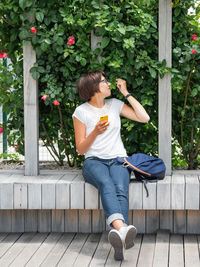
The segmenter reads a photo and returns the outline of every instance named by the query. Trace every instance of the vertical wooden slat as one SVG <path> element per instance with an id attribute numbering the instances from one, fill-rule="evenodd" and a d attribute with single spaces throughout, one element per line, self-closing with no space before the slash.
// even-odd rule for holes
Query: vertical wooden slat
<path id="1" fill-rule="evenodd" d="M 14 184 L 14 209 L 27 209 L 27 184 Z"/>
<path id="2" fill-rule="evenodd" d="M 65 232 L 78 232 L 78 210 L 65 210 Z"/>
<path id="3" fill-rule="evenodd" d="M 174 233 L 181 234 L 187 233 L 186 232 L 186 211 L 184 210 L 180 210 L 178 211 L 174 211 Z"/>
<path id="4" fill-rule="evenodd" d="M 98 209 L 99 204 L 98 201 L 99 203 L 98 196 L 98 190 L 92 185 L 88 183 L 85 183 L 85 209 Z"/>
<path id="5" fill-rule="evenodd" d="M 12 210 L 11 217 L 12 215 L 12 232 L 24 232 L 25 227 L 24 222 L 24 210 Z"/>
<path id="6" fill-rule="evenodd" d="M 28 209 L 38 209 L 40 210 L 42 206 L 42 202 L 41 197 L 42 193 L 41 192 L 42 188 L 41 190 L 41 185 L 39 182 L 38 184 L 34 183 L 32 184 L 28 184 Z"/>
<path id="7" fill-rule="evenodd" d="M 92 210 L 92 232 L 95 233 L 101 232 L 105 230 L 105 219 L 104 212 L 101 210 Z"/>
<path id="8" fill-rule="evenodd" d="M 38 232 L 50 232 L 52 231 L 52 227 L 51 212 L 50 210 L 39 210 L 38 213 Z"/>
<path id="9" fill-rule="evenodd" d="M 84 209 L 84 181 L 82 175 L 78 175 L 72 182 L 70 186 L 71 196 L 70 201 L 71 199 L 71 209 Z"/>
<path id="10" fill-rule="evenodd" d="M 169 266 L 172 267 L 185 266 L 184 263 L 184 253 L 183 240 L 183 236 L 179 235 L 171 235 L 170 240 L 170 244 L 169 261 Z"/>
<path id="11" fill-rule="evenodd" d="M 171 116 L 172 112 L 171 110 L 172 106 L 171 93 L 171 81 L 170 74 L 168 73 L 161 79 L 159 76 L 159 155 L 164 161 L 166 165 L 166 174 L 171 176 L 171 120 L 172 122 Z M 171 68 L 172 60 L 172 14 L 171 1 L 165 0 L 159 0 L 159 62 L 166 58 L 167 66 Z"/>
<path id="12" fill-rule="evenodd" d="M 183 175 L 173 175 L 172 178 L 172 184 L 171 188 L 172 192 L 171 198 L 172 196 L 172 203 L 171 208 L 174 210 L 184 210 L 185 206 L 185 180 Z"/>
<path id="13" fill-rule="evenodd" d="M 64 210 L 52 210 L 52 232 L 64 232 Z"/>
<path id="14" fill-rule="evenodd" d="M 89 210 L 79 210 L 79 232 L 82 233 L 90 233 L 91 231 L 91 211 Z"/>
<path id="15" fill-rule="evenodd" d="M 25 232 L 37 232 L 38 228 L 38 211 L 36 210 L 25 210 L 24 217 L 25 215 Z"/>
<path id="16" fill-rule="evenodd" d="M 147 210 L 146 213 L 146 233 L 155 233 L 159 228 L 159 211 L 155 210 Z"/>
<path id="17" fill-rule="evenodd" d="M 137 232 L 142 234 L 145 233 L 145 211 L 143 210 L 134 210 L 133 213 L 133 225 L 137 228 Z"/>
<path id="18" fill-rule="evenodd" d="M 134 181 L 129 184 L 129 209 L 139 210 L 142 209 L 143 197 L 143 184 L 140 182 L 138 182 Z"/>
<path id="19" fill-rule="evenodd" d="M 38 145 L 39 130 L 38 107 L 38 84 L 36 80 L 34 80 L 30 71 L 36 61 L 36 53 L 31 45 L 23 45 L 23 57 L 24 79 L 24 127 L 25 149 L 25 175 L 36 176 L 39 174 L 39 152 Z"/>
<path id="20" fill-rule="evenodd" d="M 185 182 L 186 180 L 185 186 L 186 184 L 185 197 L 185 209 L 190 210 L 199 210 L 199 183 L 198 176 L 194 176 L 190 175 L 191 176 L 185 176 Z"/>
<path id="21" fill-rule="evenodd" d="M 167 176 L 163 179 L 165 180 L 159 181 L 157 183 L 157 209 L 160 210 L 170 210 L 171 206 L 171 176 Z"/>
<path id="22" fill-rule="evenodd" d="M 156 189 L 157 187 L 157 182 L 149 183 L 151 182 L 147 183 L 147 187 L 149 194 L 148 198 L 146 195 L 146 191 L 144 185 L 143 188 L 143 209 L 146 210 L 152 210 L 156 209 L 157 197 Z"/>
<path id="23" fill-rule="evenodd" d="M 200 211 L 198 210 L 199 211 L 193 210 L 188 210 L 187 213 L 187 233 L 190 234 L 200 234 Z"/>
<path id="24" fill-rule="evenodd" d="M 42 184 L 42 209 L 55 209 L 55 184 Z"/>
<path id="25" fill-rule="evenodd" d="M 164 229 L 162 230 L 166 229 L 170 231 L 172 234 L 173 232 L 173 211 L 171 210 L 161 210 L 160 213 L 160 229 Z"/>
<path id="26" fill-rule="evenodd" d="M 0 210 L 0 232 L 11 232 L 12 230 L 12 216 L 11 212 L 13 211 L 9 210 Z"/>
<path id="27" fill-rule="evenodd" d="M 13 184 L 11 183 L 2 183 L 0 186 L 0 201 L 1 209 L 13 209 Z"/>

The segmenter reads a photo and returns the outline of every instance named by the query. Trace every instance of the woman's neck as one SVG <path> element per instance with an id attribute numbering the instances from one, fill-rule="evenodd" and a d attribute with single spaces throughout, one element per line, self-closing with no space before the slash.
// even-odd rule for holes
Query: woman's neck
<path id="1" fill-rule="evenodd" d="M 89 104 L 98 108 L 102 108 L 103 107 L 105 103 L 104 102 L 104 98 L 98 98 L 94 96 L 95 97 L 92 97 L 90 101 L 88 101 Z"/>

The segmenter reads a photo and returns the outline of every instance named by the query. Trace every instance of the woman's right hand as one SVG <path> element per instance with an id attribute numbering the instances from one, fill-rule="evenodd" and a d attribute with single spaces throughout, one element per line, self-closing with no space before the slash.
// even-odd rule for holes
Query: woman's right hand
<path id="1" fill-rule="evenodd" d="M 94 131 L 96 135 L 99 135 L 104 133 L 107 129 L 110 124 L 110 122 L 101 122 L 99 121 L 96 125 Z"/>

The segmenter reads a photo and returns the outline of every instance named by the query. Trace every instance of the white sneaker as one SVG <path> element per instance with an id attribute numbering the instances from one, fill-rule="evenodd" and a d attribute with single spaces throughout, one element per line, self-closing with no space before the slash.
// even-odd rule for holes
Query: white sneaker
<path id="1" fill-rule="evenodd" d="M 128 225 L 130 226 L 125 226 L 120 228 L 119 232 L 121 236 L 122 242 L 124 243 L 124 247 L 125 249 L 129 249 L 134 246 L 134 241 L 136 237 L 137 233 L 137 229 L 132 225 Z"/>
<path id="2" fill-rule="evenodd" d="M 116 229 L 112 229 L 112 231 L 111 229 L 108 235 L 108 239 L 111 245 L 113 246 L 114 250 L 114 256 L 115 260 L 122 260 L 124 259 L 123 254 L 123 244 L 120 233 Z"/>

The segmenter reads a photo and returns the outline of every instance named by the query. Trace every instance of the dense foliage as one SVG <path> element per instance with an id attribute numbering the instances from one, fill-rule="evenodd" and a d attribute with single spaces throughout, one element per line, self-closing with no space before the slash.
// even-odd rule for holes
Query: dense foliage
<path id="1" fill-rule="evenodd" d="M 144 106 L 151 118 L 150 123 L 144 125 L 122 118 L 122 135 L 125 146 L 129 154 L 136 152 L 142 152 L 157 155 L 158 147 L 158 113 L 157 109 L 158 103 L 158 72 L 162 77 L 168 70 L 165 65 L 165 61 L 158 63 L 158 4 L 156 0 L 143 1 L 123 0 L 118 1 L 58 0 L 37 0 L 6 0 L 0 7 L 0 49 L 7 53 L 12 62 L 13 70 L 8 72 L 6 68 L 1 65 L 0 84 L 0 104 L 4 103 L 4 109 L 9 115 L 6 130 L 8 134 L 8 141 L 10 145 L 18 145 L 17 151 L 23 154 L 24 141 L 23 130 L 23 63 L 22 44 L 32 44 L 37 54 L 37 62 L 31 70 L 33 77 L 38 80 L 40 101 L 40 137 L 51 152 L 58 164 L 62 165 L 66 156 L 70 166 L 79 165 L 83 158 L 77 154 L 75 147 L 73 125 L 71 116 L 76 106 L 81 103 L 76 92 L 76 80 L 84 73 L 93 69 L 102 69 L 107 73 L 107 78 L 112 84 L 112 96 L 124 100 L 116 88 L 114 82 L 117 77 L 126 78 L 129 90 Z M 191 143 L 188 132 L 192 129 L 194 138 L 193 145 L 197 145 L 199 136 L 198 127 L 188 128 L 188 124 L 193 122 L 187 113 L 182 114 L 184 110 L 188 112 L 198 105 L 200 91 L 197 85 L 199 58 L 199 39 L 191 43 L 192 34 L 199 36 L 199 26 L 195 22 L 198 17 L 187 15 L 188 8 L 195 5 L 193 0 L 186 1 L 174 1 L 173 16 L 173 64 L 172 75 L 174 103 L 173 109 L 174 143 L 183 150 L 186 160 L 191 150 L 191 146 L 185 146 Z M 102 40 L 96 50 L 91 50 L 91 30 L 97 36 L 102 36 Z M 191 68 L 190 87 L 185 87 L 186 81 L 185 77 L 189 75 Z M 195 121 L 196 126 L 199 119 L 200 112 L 196 110 Z M 177 165 L 183 162 L 181 156 L 179 162 L 176 157 L 173 162 Z M 186 104 L 189 108 L 184 108 L 184 98 L 187 94 Z M 192 54 L 192 46 L 196 50 L 196 54 Z M 197 99 L 195 105 L 192 101 L 194 97 Z M 198 154 L 193 160 L 198 160 Z M 178 152 L 174 150 L 174 155 Z"/>

